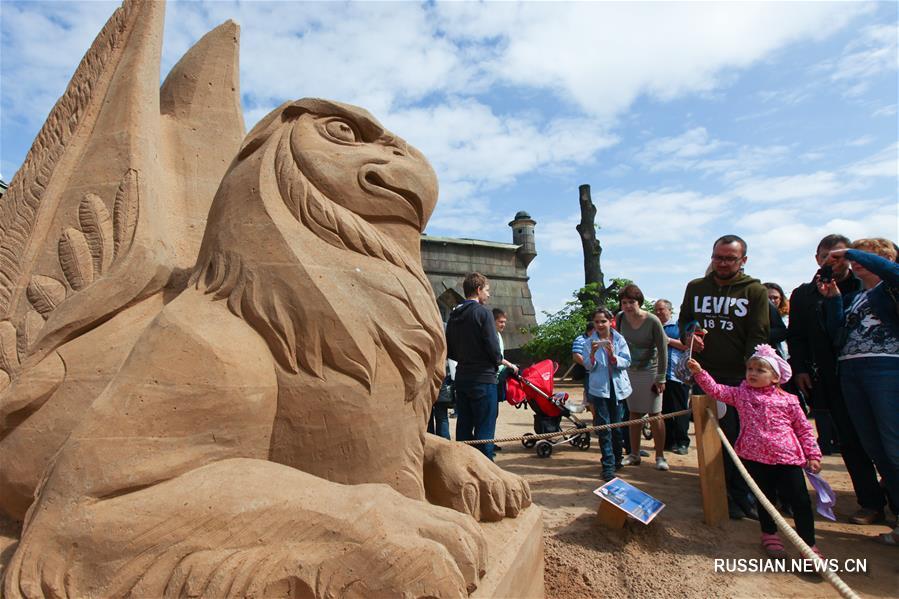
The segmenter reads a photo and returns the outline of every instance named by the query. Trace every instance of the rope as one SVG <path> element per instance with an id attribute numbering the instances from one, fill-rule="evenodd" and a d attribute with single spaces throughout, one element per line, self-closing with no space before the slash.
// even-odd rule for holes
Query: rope
<path id="1" fill-rule="evenodd" d="M 796 547 L 804 557 L 822 565 L 820 574 L 846 599 L 859 599 L 858 595 L 835 573 L 826 567 L 824 563 L 801 538 L 779 513 L 757 485 L 748 472 L 719 425 L 715 427 L 724 447 L 731 457 L 739 472 L 754 494 L 758 501 L 773 519 L 777 527 Z M 709 417 L 717 424 L 718 420 L 716 415 L 709 410 Z"/>
<path id="2" fill-rule="evenodd" d="M 555 432 L 539 434 L 532 434 L 521 436 L 500 438 L 485 440 L 476 440 L 458 441 L 464 444 L 471 445 L 478 445 L 492 443 L 503 443 L 515 441 L 528 440 L 537 441 L 562 436 L 570 435 L 574 436 L 591 432 L 629 426 L 633 424 L 641 424 L 688 414 L 692 412 L 691 408 L 678 411 L 654 416 L 645 416 L 639 419 L 615 423 L 579 428 L 570 429 Z"/>

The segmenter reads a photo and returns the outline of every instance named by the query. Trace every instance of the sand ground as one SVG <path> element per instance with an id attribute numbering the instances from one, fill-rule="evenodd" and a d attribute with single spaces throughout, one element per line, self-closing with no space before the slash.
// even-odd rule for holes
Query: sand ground
<path id="1" fill-rule="evenodd" d="M 546 568 L 545 583 L 546 597 L 554 599 L 604 597 L 674 598 L 679 597 L 839 597 L 827 582 L 785 573 L 715 573 L 714 559 L 762 558 L 757 521 L 729 521 L 721 528 L 711 528 L 703 524 L 695 448 L 692 444 L 688 455 L 665 454 L 672 468 L 669 472 L 655 471 L 654 460 L 644 460 L 640 466 L 626 467 L 619 472 L 620 477 L 665 502 L 666 507 L 647 527 L 633 520 L 622 530 L 607 530 L 596 523 L 596 511 L 599 500 L 592 492 L 602 484 L 599 465 L 600 453 L 595 441 L 587 452 L 569 446 L 558 446 L 550 458 L 542 459 L 519 443 L 509 443 L 496 455 L 499 465 L 528 479 L 534 499 L 544 510 Z M 839 456 L 825 456 L 822 472 L 837 494 L 836 523 L 816 516 L 816 530 L 819 546 L 827 558 L 867 560 L 867 574 L 839 573 L 845 582 L 863 597 L 899 597 L 899 548 L 884 547 L 870 540 L 875 534 L 890 530 L 885 525 L 861 526 L 847 524 L 847 517 L 857 509 L 848 476 Z M 519 435 L 532 430 L 533 412 L 501 405 L 497 436 Z M 800 558 L 797 549 L 787 546 L 789 556 Z M 580 388 L 571 388 L 572 395 L 580 397 Z M 651 452 L 651 441 L 642 441 Z"/>
<path id="2" fill-rule="evenodd" d="M 592 491 L 601 485 L 598 448 L 595 442 L 588 452 L 560 445 L 549 459 L 538 458 L 533 449 L 526 449 L 519 443 L 507 443 L 496 459 L 501 466 L 529 480 L 535 502 L 544 509 L 545 575 L 546 598 L 557 599 L 604 597 L 675 598 L 681 597 L 794 598 L 839 597 L 827 582 L 785 573 L 715 573 L 714 559 L 760 558 L 758 523 L 749 520 L 729 521 L 720 529 L 703 525 L 695 449 L 685 456 L 669 454 L 670 472 L 655 471 L 650 461 L 621 471 L 619 476 L 663 501 L 667 506 L 647 527 L 633 520 L 620 530 L 608 530 L 596 524 L 596 511 L 599 500 Z M 871 536 L 890 529 L 881 525 L 862 527 L 845 523 L 847 518 L 856 508 L 849 480 L 839 455 L 824 458 L 823 473 L 838 495 L 836 524 L 819 517 L 816 521 L 819 546 L 829 559 L 866 559 L 867 573 L 841 573 L 842 578 L 862 597 L 899 597 L 899 548 L 884 547 L 873 542 Z M 532 430 L 532 412 L 503 405 L 500 411 L 497 436 L 519 435 Z M 0 517 L 0 573 L 14 550 L 21 524 Z M 791 557 L 800 557 L 795 549 L 787 547 Z"/>

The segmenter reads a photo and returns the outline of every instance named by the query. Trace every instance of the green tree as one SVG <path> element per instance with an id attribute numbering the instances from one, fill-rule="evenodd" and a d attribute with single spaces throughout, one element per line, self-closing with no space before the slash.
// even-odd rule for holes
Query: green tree
<path id="1" fill-rule="evenodd" d="M 571 346 L 574 339 L 584 331 L 586 324 L 599 304 L 600 288 L 597 283 L 592 283 L 579 289 L 572 294 L 572 298 L 561 309 L 554 313 L 544 311 L 545 321 L 529 329 L 531 338 L 522 348 L 526 355 L 535 360 L 550 359 L 560 364 L 560 372 L 564 372 L 571 363 Z M 608 289 L 603 305 L 615 314 L 619 310 L 617 290 L 632 282 L 625 278 L 614 278 Z M 644 309 L 650 309 L 652 305 L 644 301 Z"/>

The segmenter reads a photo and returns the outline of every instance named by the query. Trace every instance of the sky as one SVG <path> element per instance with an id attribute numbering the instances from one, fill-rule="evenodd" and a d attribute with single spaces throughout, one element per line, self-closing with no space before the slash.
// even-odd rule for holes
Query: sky
<path id="1" fill-rule="evenodd" d="M 605 276 L 632 278 L 650 299 L 664 297 L 679 305 L 686 282 L 704 273 L 716 237 L 737 233 L 749 243 L 746 273 L 790 290 L 813 276 L 815 245 L 824 234 L 899 239 L 899 125 L 897 121 L 899 6 L 896 2 L 763 3 L 373 2 L 169 2 L 162 59 L 163 77 L 186 50 L 210 29 L 230 18 L 241 24 L 241 93 L 247 129 L 285 100 L 319 96 L 364 106 L 389 128 L 423 151 L 438 173 L 441 195 L 427 234 L 511 242 L 510 219 L 524 209 L 536 220 L 537 257 L 528 270 L 537 313 L 557 310 L 584 281 L 580 239 L 574 227 L 579 222 L 578 185 L 591 185 Z M 104 2 L 1 2 L 0 11 L 0 172 L 8 183 L 87 48 L 117 4 Z"/>

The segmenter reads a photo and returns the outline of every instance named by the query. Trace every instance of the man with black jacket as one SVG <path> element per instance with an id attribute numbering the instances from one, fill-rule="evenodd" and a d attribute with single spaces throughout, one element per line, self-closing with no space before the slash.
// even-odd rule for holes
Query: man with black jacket
<path id="1" fill-rule="evenodd" d="M 790 314 L 787 338 L 790 360 L 797 386 L 809 397 L 818 430 L 822 452 L 829 453 L 831 436 L 827 426 L 832 424 L 839 437 L 841 455 L 852 482 L 860 509 L 849 519 L 856 524 L 872 524 L 884 520 L 885 493 L 878 483 L 876 469 L 861 444 L 852 422 L 842 395 L 838 378 L 836 355 L 832 341 L 825 331 L 823 305 L 824 299 L 813 280 L 800 286 L 790 296 Z M 830 261 L 833 278 L 844 295 L 861 289 L 861 282 L 851 272 L 847 261 L 843 258 Z M 816 260 L 820 268 L 824 266 L 830 250 L 849 248 L 850 240 L 843 235 L 831 234 L 821 239 L 816 251 Z"/>
<path id="2" fill-rule="evenodd" d="M 457 441 L 494 439 L 497 415 L 497 369 L 503 358 L 499 346 L 493 313 L 484 306 L 490 295 L 489 283 L 484 275 L 475 272 L 467 275 L 463 281 L 463 289 L 466 299 L 453 310 L 448 320 L 446 331 L 448 358 L 457 361 L 455 384 L 456 400 L 456 437 Z M 494 444 L 476 445 L 489 459 L 494 460 Z"/>

